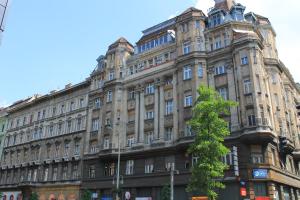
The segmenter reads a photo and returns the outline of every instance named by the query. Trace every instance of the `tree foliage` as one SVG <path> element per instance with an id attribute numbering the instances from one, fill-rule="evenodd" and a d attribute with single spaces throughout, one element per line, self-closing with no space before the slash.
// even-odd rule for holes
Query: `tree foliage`
<path id="1" fill-rule="evenodd" d="M 160 199 L 163 200 L 170 200 L 170 186 L 171 185 L 167 184 L 163 186 L 161 193 L 161 195 Z"/>
<path id="2" fill-rule="evenodd" d="M 31 192 L 30 199 L 31 200 L 38 200 L 39 198 L 38 194 L 34 192 L 32 194 Z"/>
<path id="3" fill-rule="evenodd" d="M 91 200 L 92 195 L 91 191 L 87 190 L 84 190 L 82 200 Z"/>
<path id="4" fill-rule="evenodd" d="M 222 117 L 230 114 L 230 107 L 235 107 L 237 103 L 225 100 L 213 89 L 201 85 L 198 89 L 199 96 L 193 109 L 193 117 L 189 122 L 195 135 L 195 142 L 189 147 L 188 152 L 199 159 L 192 169 L 192 175 L 187 190 L 190 192 L 199 192 L 207 195 L 210 199 L 215 200 L 217 197 L 216 189 L 221 189 L 226 187 L 221 181 L 224 176 L 224 170 L 228 167 L 221 160 L 222 157 L 229 153 L 229 149 L 224 146 L 224 138 L 230 134 L 228 127 L 228 124 Z"/>

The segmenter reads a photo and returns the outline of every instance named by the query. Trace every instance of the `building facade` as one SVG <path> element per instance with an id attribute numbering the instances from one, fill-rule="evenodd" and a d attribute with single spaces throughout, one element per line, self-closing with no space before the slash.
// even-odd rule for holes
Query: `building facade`
<path id="1" fill-rule="evenodd" d="M 246 198 L 254 200 L 258 197 L 267 197 L 278 200 L 300 200 L 300 120 L 299 116 L 300 90 L 286 67 L 279 59 L 276 47 L 276 34 L 268 18 L 252 13 L 244 14 L 245 6 L 229 0 L 215 0 L 215 5 L 206 16 L 201 10 L 190 8 L 176 17 L 144 30 L 141 38 L 134 46 L 122 37 L 109 46 L 106 54 L 98 58 L 96 67 L 87 80 L 77 85 L 39 97 L 35 97 L 18 102 L 8 108 L 8 129 L 2 157 L 1 182 L 0 191 L 21 191 L 26 199 L 32 191 L 39 193 L 40 199 L 80 199 L 80 195 L 86 189 L 92 191 L 92 199 L 111 199 L 115 196 L 117 177 L 118 155 L 119 147 L 121 153 L 120 170 L 121 198 L 125 200 L 125 193 L 130 194 L 132 199 L 144 197 L 160 200 L 161 188 L 170 182 L 170 171 L 176 170 L 174 181 L 175 200 L 189 199 L 192 195 L 185 191 L 191 173 L 191 168 L 199 159 L 187 153 L 187 149 L 194 139 L 193 129 L 186 123 L 192 116 L 192 108 L 197 97 L 197 89 L 200 84 L 207 85 L 217 90 L 223 98 L 239 102 L 239 107 L 231 109 L 231 115 L 223 118 L 228 122 L 231 133 L 225 140 L 225 144 L 232 151 L 222 160 L 230 166 L 225 174 L 224 181 L 227 189 L 220 191 L 220 199 L 239 200 L 241 181 L 246 189 Z"/>
<path id="2" fill-rule="evenodd" d="M 2 108 L 0 108 L 0 155 L 2 155 L 2 149 L 3 151 L 5 137 L 7 125 L 7 114 L 6 109 Z M 1 162 L 0 160 L 0 164 L 1 166 Z"/>
<path id="3" fill-rule="evenodd" d="M 31 193 L 35 192 L 39 195 L 39 199 L 43 200 L 52 199 L 79 199 L 79 193 L 81 173 L 84 138 L 87 126 L 86 122 L 88 102 L 88 82 L 83 82 L 76 85 L 67 85 L 65 89 L 58 91 L 52 91 L 50 94 L 42 96 L 35 96 L 15 103 L 7 108 L 8 116 L 8 124 L 1 165 L 0 190 L 5 193 L 22 192 L 24 199 L 28 199 Z"/>

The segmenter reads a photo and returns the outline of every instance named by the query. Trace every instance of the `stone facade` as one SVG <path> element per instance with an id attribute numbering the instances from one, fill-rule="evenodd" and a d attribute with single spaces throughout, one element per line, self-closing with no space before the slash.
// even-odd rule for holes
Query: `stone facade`
<path id="1" fill-rule="evenodd" d="M 86 81 L 73 86 L 67 85 L 65 89 L 60 91 L 52 91 L 50 95 L 36 96 L 15 103 L 11 106 L 7 108 L 8 116 L 8 124 L 6 137 L 2 157 L 1 184 L 0 188 L 4 191 L 22 190 L 25 199 L 27 199 L 32 192 L 37 192 L 40 198 L 53 199 L 49 196 L 55 196 L 55 199 L 61 199 L 59 196 L 71 199 L 78 199 L 80 183 L 84 142 L 84 138 L 86 131 L 89 83 L 90 82 Z"/>
<path id="2" fill-rule="evenodd" d="M 0 155 L 2 155 L 2 149 L 3 151 L 5 137 L 7 125 L 7 116 L 6 109 L 2 108 L 0 108 Z M 1 165 L 1 160 L 0 163 Z"/>
<path id="3" fill-rule="evenodd" d="M 197 97 L 197 88 L 201 83 L 216 89 L 223 98 L 239 102 L 239 107 L 231 109 L 231 115 L 224 118 L 228 123 L 232 134 L 224 141 L 231 150 L 230 154 L 221 159 L 229 165 L 224 178 L 227 188 L 220 193 L 220 199 L 240 199 L 240 181 L 246 182 L 247 198 L 253 200 L 260 195 L 274 199 L 299 199 L 300 181 L 300 120 L 299 116 L 300 90 L 286 67 L 279 59 L 276 48 L 276 33 L 267 18 L 253 13 L 244 14 L 245 7 L 230 0 L 216 0 L 216 5 L 206 15 L 200 10 L 191 7 L 180 15 L 145 30 L 141 39 L 134 46 L 122 37 L 109 46 L 107 53 L 97 59 L 97 66 L 86 81 L 74 86 L 67 86 L 65 90 L 53 92 L 44 96 L 36 96 L 16 103 L 8 108 L 8 127 L 5 146 L 2 156 L 1 185 L 0 189 L 4 191 L 22 191 L 25 198 L 33 191 L 37 192 L 41 199 L 78 199 L 84 189 L 92 190 L 94 199 L 108 199 L 114 196 L 116 177 L 118 148 L 122 149 L 120 167 L 122 199 L 126 191 L 130 192 L 132 197 L 151 197 L 156 200 L 160 199 L 161 188 L 170 181 L 170 168 L 174 167 L 180 173 L 175 175 L 175 200 L 187 199 L 192 195 L 185 192 L 191 169 L 197 158 L 187 154 L 187 148 L 194 138 L 193 132 L 187 122 L 192 116 L 192 108 Z"/>

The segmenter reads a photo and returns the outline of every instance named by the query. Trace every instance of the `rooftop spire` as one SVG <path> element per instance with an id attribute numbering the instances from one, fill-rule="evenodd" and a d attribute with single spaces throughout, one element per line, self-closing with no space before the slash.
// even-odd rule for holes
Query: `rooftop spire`
<path id="1" fill-rule="evenodd" d="M 235 3 L 235 1 L 233 0 L 214 0 L 215 2 L 215 8 L 226 10 L 230 10 L 231 8 Z"/>

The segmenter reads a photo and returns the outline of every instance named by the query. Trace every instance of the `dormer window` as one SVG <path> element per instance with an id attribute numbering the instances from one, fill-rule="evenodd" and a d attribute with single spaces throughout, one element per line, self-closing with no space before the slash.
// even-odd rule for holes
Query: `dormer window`
<path id="1" fill-rule="evenodd" d="M 217 14 L 212 17 L 212 22 L 213 26 L 216 26 L 221 24 L 221 18 L 220 14 Z"/>

